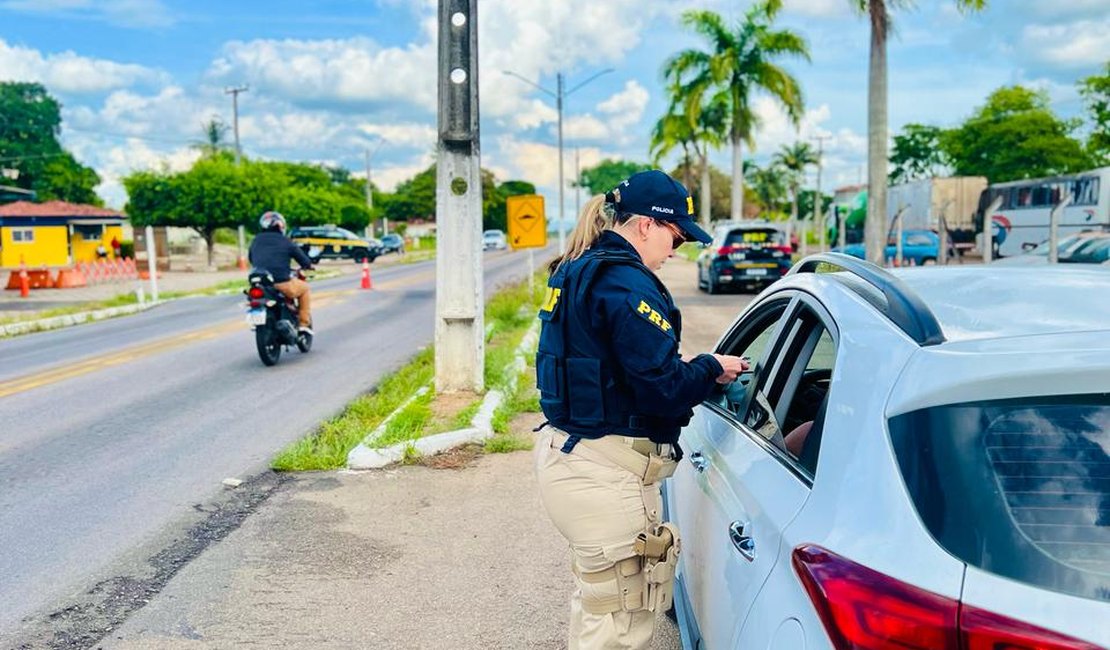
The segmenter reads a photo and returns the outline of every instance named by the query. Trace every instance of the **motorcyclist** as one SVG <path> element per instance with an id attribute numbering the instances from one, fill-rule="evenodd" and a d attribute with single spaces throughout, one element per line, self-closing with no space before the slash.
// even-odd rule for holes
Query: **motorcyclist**
<path id="1" fill-rule="evenodd" d="M 311 258 L 296 244 L 285 236 L 286 221 L 282 214 L 275 211 L 267 211 L 260 218 L 261 231 L 252 241 L 248 257 L 254 267 L 268 271 L 274 277 L 274 286 L 284 295 L 298 301 L 299 331 L 313 336 L 312 326 L 310 290 L 308 283 L 292 275 L 290 271 L 290 262 L 295 259 L 303 270 L 310 270 L 314 267 Z"/>

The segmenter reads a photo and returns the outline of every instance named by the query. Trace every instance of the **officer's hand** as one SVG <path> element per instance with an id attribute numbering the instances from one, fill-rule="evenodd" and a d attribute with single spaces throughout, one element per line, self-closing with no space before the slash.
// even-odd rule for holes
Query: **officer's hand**
<path id="1" fill-rule="evenodd" d="M 727 384 L 736 380 L 741 373 L 749 369 L 749 365 L 746 359 L 737 356 L 713 354 L 714 358 L 719 362 L 724 370 L 721 375 L 717 377 L 716 382 L 722 384 Z"/>

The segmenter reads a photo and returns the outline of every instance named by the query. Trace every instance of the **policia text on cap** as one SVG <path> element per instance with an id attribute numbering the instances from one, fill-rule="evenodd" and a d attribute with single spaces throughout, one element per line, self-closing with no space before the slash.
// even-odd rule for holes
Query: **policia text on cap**
<path id="1" fill-rule="evenodd" d="M 692 407 L 709 396 L 715 384 L 732 382 L 747 366 L 739 357 L 704 354 L 686 360 L 679 355 L 681 316 L 666 288 L 654 273 L 684 239 L 708 242 L 712 239 L 692 221 L 692 202 L 683 186 L 662 172 L 655 170 L 634 174 L 609 193 L 589 200 L 569 241 L 566 254 L 554 262 L 545 300 L 539 314 L 542 324 L 536 366 L 541 405 L 548 422 L 536 446 L 535 461 L 541 499 L 550 517 L 572 548 L 576 588 L 571 598 L 570 649 L 650 647 L 656 610 L 670 608 L 679 544 L 678 532 L 671 523 L 661 522 L 660 480 L 672 474 L 681 454 L 677 436 L 692 414 Z"/>

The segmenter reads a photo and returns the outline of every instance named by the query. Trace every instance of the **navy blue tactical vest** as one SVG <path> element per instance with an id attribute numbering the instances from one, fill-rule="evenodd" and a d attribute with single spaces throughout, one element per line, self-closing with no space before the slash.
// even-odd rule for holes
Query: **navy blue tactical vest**
<path id="1" fill-rule="evenodd" d="M 536 359 L 537 385 L 540 392 L 540 405 L 549 423 L 576 437 L 591 439 L 613 434 L 647 438 L 657 442 L 676 444 L 681 427 L 689 421 L 690 412 L 679 413 L 674 417 L 647 416 L 639 414 L 616 357 L 617 351 L 609 347 L 608 339 L 591 328 L 590 317 L 592 312 L 587 301 L 590 287 L 598 272 L 608 265 L 626 265 L 634 267 L 652 279 L 666 300 L 667 317 L 674 328 L 676 344 L 681 331 L 680 315 L 664 285 L 637 257 L 627 252 L 602 249 L 590 249 L 577 259 L 561 265 L 549 280 L 547 294 L 538 316 L 543 321 Z"/>

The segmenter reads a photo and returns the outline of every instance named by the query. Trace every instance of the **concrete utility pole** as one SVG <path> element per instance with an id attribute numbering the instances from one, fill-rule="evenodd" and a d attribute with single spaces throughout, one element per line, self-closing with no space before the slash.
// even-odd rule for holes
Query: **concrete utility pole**
<path id="1" fill-rule="evenodd" d="M 438 392 L 479 391 L 484 389 L 483 278 L 481 259 L 482 191 L 480 171 L 478 73 L 477 0 L 438 0 L 438 129 L 436 207 L 438 245 L 436 269 L 435 385 Z"/>
<path id="2" fill-rule="evenodd" d="M 556 74 L 557 85 L 555 93 L 514 72 L 507 70 L 502 71 L 508 75 L 513 76 L 519 79 L 556 99 L 558 140 L 558 172 L 559 194 L 558 229 L 559 239 L 559 254 L 565 253 L 564 184 L 563 143 L 563 111 L 564 99 L 571 94 L 600 76 L 614 71 L 612 67 L 598 72 L 578 84 L 569 90 L 565 90 L 565 79 L 562 71 Z"/>
<path id="3" fill-rule="evenodd" d="M 810 139 L 816 140 L 818 144 L 817 165 L 816 192 L 813 209 L 813 218 L 814 226 L 819 228 L 819 252 L 824 252 L 826 247 L 827 229 L 824 224 L 824 215 L 823 202 L 821 190 L 821 177 L 823 162 L 823 142 L 832 136 L 815 136 Z M 818 214 L 821 218 L 818 223 Z"/>
<path id="4" fill-rule="evenodd" d="M 243 92 L 247 92 L 250 88 L 246 85 L 241 86 L 225 88 L 225 94 L 232 94 L 233 104 L 233 129 L 235 141 L 235 159 L 236 165 L 239 165 L 241 157 L 241 151 L 238 118 L 238 95 Z"/>
<path id="5" fill-rule="evenodd" d="M 238 121 L 238 97 L 239 93 L 248 91 L 248 86 L 244 85 L 243 86 L 233 87 L 225 89 L 225 94 L 231 94 L 233 101 L 233 127 L 235 142 L 235 163 L 238 168 L 241 162 L 241 152 Z M 247 266 L 245 247 L 245 225 L 238 225 L 238 266 L 240 270 L 246 270 Z"/>
<path id="6" fill-rule="evenodd" d="M 371 160 L 381 146 L 385 142 L 384 138 L 379 138 L 378 142 L 372 151 L 369 147 L 365 149 L 365 168 L 366 174 L 365 197 L 367 207 L 371 214 L 364 234 L 368 237 L 373 236 L 372 211 L 373 207 L 371 165 Z M 385 216 L 382 220 L 383 229 L 382 235 L 386 235 L 385 222 Z"/>
<path id="7" fill-rule="evenodd" d="M 579 149 L 576 145 L 575 150 L 575 209 L 574 214 L 576 219 L 580 216 L 580 170 Z"/>

